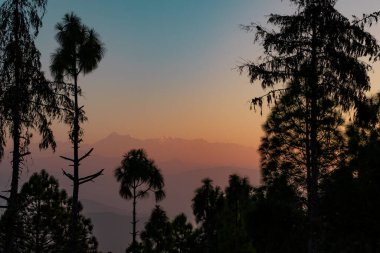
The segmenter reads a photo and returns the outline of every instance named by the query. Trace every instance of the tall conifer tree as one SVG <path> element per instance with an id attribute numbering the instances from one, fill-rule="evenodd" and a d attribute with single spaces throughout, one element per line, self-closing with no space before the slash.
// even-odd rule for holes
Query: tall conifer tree
<path id="1" fill-rule="evenodd" d="M 62 115 L 58 107 L 57 93 L 61 86 L 55 86 L 46 80 L 41 69 L 40 54 L 34 42 L 42 25 L 42 18 L 44 14 L 47 0 L 8 0 L 3 2 L 0 8 L 0 116 L 1 130 L 0 153 L 2 157 L 6 136 L 9 136 L 13 143 L 12 152 L 12 173 L 10 197 L 0 196 L 7 201 L 7 221 L 6 225 L 7 235 L 5 252 L 13 252 L 17 249 L 13 239 L 14 235 L 14 225 L 17 206 L 17 199 L 21 169 L 24 163 L 24 158 L 31 153 L 28 148 L 33 131 L 41 134 L 40 148 L 55 147 L 54 137 L 50 127 L 52 118 Z"/>
<path id="2" fill-rule="evenodd" d="M 264 49 L 264 56 L 260 62 L 249 62 L 239 67 L 241 71 L 247 70 L 251 82 L 260 81 L 263 88 L 274 88 L 265 96 L 252 99 L 253 105 L 261 105 L 264 97 L 270 101 L 274 97 L 282 95 L 276 92 L 274 85 L 284 82 L 288 87 L 290 83 L 299 83 L 302 87 L 301 91 L 305 97 L 307 105 L 306 118 L 306 152 L 305 159 L 307 179 L 306 181 L 307 191 L 309 226 L 309 238 L 308 249 L 309 253 L 317 253 L 320 227 L 320 220 L 318 208 L 320 171 L 319 157 L 322 155 L 318 138 L 318 132 L 321 125 L 321 114 L 319 107 L 325 98 L 329 98 L 336 103 L 335 106 L 347 111 L 364 99 L 364 94 L 370 87 L 367 72 L 371 67 L 360 60 L 360 57 L 374 57 L 378 55 L 379 47 L 375 38 L 356 23 L 353 23 L 334 8 L 336 0 L 290 0 L 296 5 L 297 9 L 293 15 L 283 15 L 273 14 L 269 15 L 268 23 L 273 26 L 271 30 L 255 24 L 244 27 L 248 30 L 256 31 L 256 41 L 260 41 Z"/>
<path id="3" fill-rule="evenodd" d="M 96 32 L 81 23 L 81 19 L 73 13 L 65 15 L 62 21 L 55 26 L 57 32 L 56 37 L 59 47 L 52 56 L 50 69 L 57 82 L 72 81 L 74 85 L 66 84 L 72 87 L 70 96 L 73 100 L 66 108 L 69 112 L 65 120 L 71 126 L 70 135 L 70 139 L 73 145 L 73 157 L 70 158 L 62 156 L 60 157 L 73 163 L 73 173 L 69 173 L 64 170 L 64 175 L 68 177 L 73 183 L 72 207 L 71 230 L 71 252 L 77 252 L 79 241 L 77 231 L 79 207 L 79 186 L 96 178 L 101 175 L 103 170 L 88 176 L 80 177 L 79 170 L 80 162 L 89 156 L 94 149 L 91 149 L 81 157 L 79 154 L 79 145 L 82 141 L 83 130 L 80 126 L 80 123 L 86 120 L 83 107 L 79 105 L 79 98 L 81 91 L 78 83 L 79 73 L 87 74 L 97 68 L 98 64 L 103 57 L 105 49 Z"/>

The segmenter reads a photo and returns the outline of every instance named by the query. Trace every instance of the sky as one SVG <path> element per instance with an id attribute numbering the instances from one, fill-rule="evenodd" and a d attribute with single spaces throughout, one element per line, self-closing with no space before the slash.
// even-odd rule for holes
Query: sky
<path id="1" fill-rule="evenodd" d="M 255 60 L 262 52 L 259 46 L 253 44 L 254 34 L 240 30 L 240 25 L 255 22 L 265 25 L 267 15 L 271 13 L 291 13 L 293 6 L 288 1 L 272 0 L 116 0 L 109 1 L 98 0 L 49 0 L 41 31 L 36 44 L 41 51 L 43 68 L 49 77 L 50 56 L 57 46 L 54 38 L 55 32 L 54 27 L 68 11 L 76 13 L 86 25 L 95 29 L 104 43 L 106 50 L 104 58 L 97 69 L 79 79 L 84 95 L 80 100 L 90 120 L 83 126 L 85 130 L 84 142 L 92 143 L 114 132 L 144 139 L 164 137 L 177 137 L 187 139 L 204 139 L 211 142 L 228 142 L 257 147 L 262 135 L 261 126 L 265 120 L 266 108 L 263 116 L 249 109 L 249 99 L 264 93 L 258 83 L 250 84 L 246 73 L 240 74 L 235 67 L 248 60 Z M 350 16 L 380 10 L 380 0 L 340 0 L 337 4 L 337 9 Z M 380 91 L 380 65 L 376 64 L 371 76 L 373 84 L 372 92 Z M 66 141 L 69 127 L 62 124 L 55 124 L 55 132 L 58 140 Z M 380 24 L 370 29 L 380 40 Z"/>

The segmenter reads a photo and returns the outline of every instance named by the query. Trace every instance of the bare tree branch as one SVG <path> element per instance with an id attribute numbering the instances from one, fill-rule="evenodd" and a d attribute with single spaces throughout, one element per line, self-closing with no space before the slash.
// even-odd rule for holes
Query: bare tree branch
<path id="1" fill-rule="evenodd" d="M 362 26 L 368 23 L 369 23 L 370 27 L 371 26 L 373 22 L 378 22 L 380 17 L 380 11 L 379 11 L 368 14 L 363 14 L 362 18 L 359 18 L 355 16 L 353 16 L 354 20 L 352 23 L 355 25 L 360 25 Z"/>
<path id="2" fill-rule="evenodd" d="M 20 153 L 20 158 L 31 154 L 32 153 L 28 151 L 28 152 L 21 154 Z"/>
<path id="3" fill-rule="evenodd" d="M 68 173 L 64 170 L 62 168 L 63 175 L 64 175 L 70 179 L 70 180 L 74 181 L 74 176 L 72 174 Z"/>
<path id="4" fill-rule="evenodd" d="M 88 157 L 89 155 L 90 157 L 90 155 L 94 149 L 95 148 L 91 148 L 87 153 L 80 158 L 79 157 L 79 162 Z"/>
<path id="5" fill-rule="evenodd" d="M 101 170 L 100 171 L 96 173 L 85 177 L 79 178 L 79 185 L 86 183 L 90 181 L 92 181 L 96 178 L 104 174 L 102 172 L 105 170 L 103 169 Z"/>
<path id="6" fill-rule="evenodd" d="M 0 199 L 3 199 L 7 201 L 9 200 L 9 198 L 5 196 L 1 195 L 0 194 Z"/>
<path id="7" fill-rule="evenodd" d="M 60 156 L 61 158 L 69 161 L 74 162 L 74 159 L 69 158 L 64 156 Z"/>

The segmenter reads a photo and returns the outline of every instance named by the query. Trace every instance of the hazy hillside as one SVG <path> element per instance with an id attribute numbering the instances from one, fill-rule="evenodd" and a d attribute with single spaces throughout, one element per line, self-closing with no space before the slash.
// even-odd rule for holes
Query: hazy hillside
<path id="1" fill-rule="evenodd" d="M 95 228 L 95 233 L 100 243 L 100 250 L 111 250 L 115 253 L 123 251 L 129 242 L 131 228 L 130 223 L 131 203 L 121 198 L 118 193 L 119 185 L 114 179 L 113 172 L 120 162 L 123 154 L 133 148 L 143 148 L 147 150 L 148 156 L 154 160 L 164 175 L 166 184 L 165 188 L 167 196 L 161 203 L 171 218 L 183 211 L 192 221 L 191 201 L 195 189 L 201 185 L 201 180 L 206 177 L 213 179 L 216 184 L 223 187 L 227 184 L 229 174 L 237 173 L 243 176 L 248 176 L 253 184 L 259 184 L 259 173 L 256 167 L 257 154 L 255 149 L 234 144 L 218 143 L 209 143 L 203 140 L 186 140 L 173 138 L 141 140 L 126 136 L 112 134 L 104 139 L 91 145 L 82 145 L 80 152 L 84 153 L 91 147 L 95 148 L 93 154 L 81 164 L 81 175 L 86 175 L 99 169 L 105 169 L 104 175 L 96 180 L 96 182 L 83 185 L 80 189 L 80 199 L 84 201 L 85 212 L 92 218 Z M 70 143 L 58 143 L 58 148 L 55 154 L 50 151 L 39 152 L 35 145 L 32 146 L 32 157 L 28 159 L 21 178 L 23 182 L 34 172 L 44 168 L 58 178 L 61 185 L 71 194 L 70 183 L 62 174 L 62 169 L 71 171 L 68 162 L 58 157 L 60 155 L 71 156 Z M 1 164 L 0 175 L 1 190 L 6 190 L 10 182 L 10 155 L 6 155 L 4 160 Z M 138 203 L 139 225 L 142 226 L 155 204 L 152 198 Z"/>
<path id="2" fill-rule="evenodd" d="M 124 252 L 126 245 L 130 242 L 132 238 L 130 232 L 132 216 L 124 210 L 109 206 L 89 200 L 81 200 L 85 208 L 84 211 L 85 215 L 91 219 L 94 225 L 94 233 L 99 241 L 100 245 L 100 249 L 105 252 L 111 251 L 112 253 Z M 148 220 L 148 216 L 144 216 L 140 215 L 138 220 L 140 221 L 137 225 L 138 232 L 142 230 L 146 221 Z"/>

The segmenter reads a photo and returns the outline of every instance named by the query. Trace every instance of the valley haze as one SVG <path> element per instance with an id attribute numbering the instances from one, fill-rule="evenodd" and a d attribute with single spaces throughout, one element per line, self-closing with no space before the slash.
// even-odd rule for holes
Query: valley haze
<path id="1" fill-rule="evenodd" d="M 211 143 L 201 139 L 189 140 L 177 138 L 159 138 L 142 140 L 126 135 L 121 135 L 114 133 L 92 144 L 82 144 L 79 152 L 83 154 L 91 148 L 95 148 L 92 155 L 81 163 L 80 174 L 85 175 L 92 173 L 100 169 L 104 169 L 104 175 L 96 179 L 94 183 L 85 184 L 80 189 L 79 197 L 84 206 L 84 213 L 93 220 L 94 228 L 94 233 L 99 242 L 99 249 L 103 251 L 123 252 L 130 241 L 132 203 L 123 199 L 119 196 L 119 185 L 114 177 L 114 170 L 120 164 L 123 155 L 132 149 L 142 148 L 146 150 L 149 158 L 154 160 L 156 165 L 160 168 L 165 180 L 166 198 L 158 204 L 165 209 L 171 219 L 180 213 L 185 213 L 191 222 L 195 224 L 191 206 L 191 199 L 193 198 L 195 189 L 201 186 L 201 180 L 207 177 L 211 178 L 215 184 L 224 188 L 227 184 L 229 175 L 234 173 L 248 177 L 253 185 L 259 185 L 260 175 L 258 168 L 258 154 L 256 148 L 228 143 Z M 70 142 L 58 142 L 55 154 L 51 150 L 39 151 L 37 143 L 32 144 L 30 148 L 32 155 L 28 158 L 21 175 L 21 181 L 25 182 L 33 173 L 44 169 L 50 174 L 58 178 L 60 184 L 71 196 L 71 185 L 69 180 L 62 175 L 62 168 L 70 173 L 69 163 L 58 156 L 63 155 L 71 158 L 72 151 Z M 155 205 L 153 196 L 147 200 L 139 201 L 137 208 L 140 231 Z M 11 154 L 8 147 L 1 165 L 0 176 L 1 190 L 6 190 L 10 183 L 10 160 Z"/>

